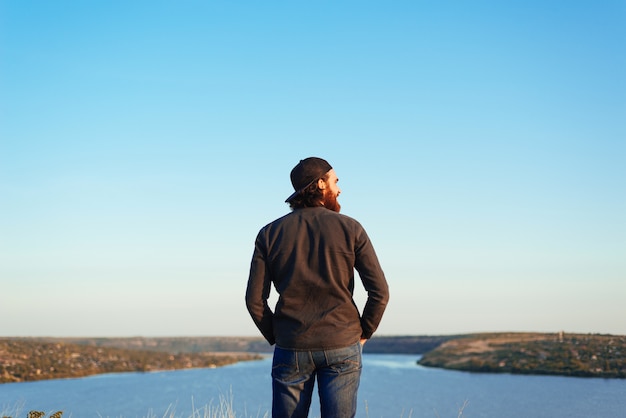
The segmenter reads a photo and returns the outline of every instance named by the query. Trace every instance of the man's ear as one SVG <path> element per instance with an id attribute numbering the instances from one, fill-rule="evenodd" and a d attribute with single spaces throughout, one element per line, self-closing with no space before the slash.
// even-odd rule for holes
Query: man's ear
<path id="1" fill-rule="evenodd" d="M 322 179 L 318 179 L 318 184 L 317 182 L 318 189 L 322 190 L 326 189 L 326 182 Z"/>

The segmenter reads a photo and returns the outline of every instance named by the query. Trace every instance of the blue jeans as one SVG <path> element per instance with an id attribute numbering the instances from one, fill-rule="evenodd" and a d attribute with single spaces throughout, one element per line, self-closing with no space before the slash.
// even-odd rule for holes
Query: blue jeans
<path id="1" fill-rule="evenodd" d="M 356 416 L 357 398 L 357 392 L 360 380 L 362 365 L 362 348 L 360 342 L 354 345 L 338 349 L 315 351 L 300 351 L 275 347 L 272 368 L 272 385 L 273 393 L 272 418 L 304 418 L 308 416 L 312 398 L 314 384 L 317 376 L 321 418 L 350 418 Z"/>

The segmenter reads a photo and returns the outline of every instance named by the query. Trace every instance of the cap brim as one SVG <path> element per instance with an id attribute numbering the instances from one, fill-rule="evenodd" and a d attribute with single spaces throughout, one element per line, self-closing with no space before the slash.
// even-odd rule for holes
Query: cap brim
<path id="1" fill-rule="evenodd" d="M 285 201 L 287 203 L 288 203 L 296 197 L 300 192 L 300 190 L 298 190 L 291 194 Z"/>
<path id="2" fill-rule="evenodd" d="M 306 189 L 318 180 L 319 180 L 319 178 L 315 178 L 312 180 L 305 186 L 291 194 L 285 201 L 285 202 L 289 202 L 294 199 L 297 195 Z M 325 175 L 328 171 L 332 170 L 332 167 L 331 169 L 324 173 L 323 175 Z"/>

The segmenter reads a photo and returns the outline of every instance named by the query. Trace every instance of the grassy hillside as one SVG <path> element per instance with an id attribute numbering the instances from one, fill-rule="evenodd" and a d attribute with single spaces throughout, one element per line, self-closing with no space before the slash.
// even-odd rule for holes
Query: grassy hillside
<path id="1" fill-rule="evenodd" d="M 626 378 L 626 336 L 555 333 L 551 334 L 533 333 L 496 333 L 492 334 L 475 334 L 449 340 L 423 356 L 418 363 L 424 366 L 478 372 L 526 374 L 544 374 L 570 376 L 614 378 Z"/>
<path id="2" fill-rule="evenodd" d="M 161 352 L 74 344 L 62 342 L 46 342 L 33 339 L 0 339 L 0 383 L 28 381 L 62 378 L 82 377 L 102 373 L 148 371 L 211 367 L 216 367 L 234 363 L 238 361 L 258 359 L 262 357 L 249 353 L 185 353 Z"/>

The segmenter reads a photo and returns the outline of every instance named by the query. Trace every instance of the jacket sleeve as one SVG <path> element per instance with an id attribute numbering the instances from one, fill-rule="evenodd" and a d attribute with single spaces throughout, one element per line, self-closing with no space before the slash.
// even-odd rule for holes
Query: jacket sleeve
<path id="1" fill-rule="evenodd" d="M 372 243 L 364 230 L 362 230 L 357 239 L 355 267 L 360 277 L 368 296 L 361 318 L 362 338 L 369 339 L 377 329 L 387 305 L 389 298 L 389 293 L 388 284 L 373 247 Z"/>
<path id="2" fill-rule="evenodd" d="M 273 345 L 275 342 L 273 327 L 273 313 L 269 307 L 268 302 L 271 286 L 271 278 L 267 268 L 265 251 L 260 232 L 256 240 L 250 270 L 245 299 L 247 308 L 255 324 L 269 344 Z"/>

